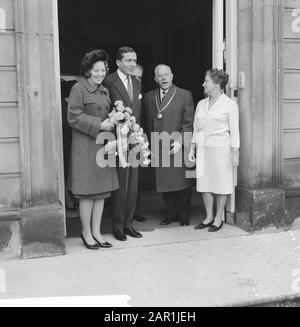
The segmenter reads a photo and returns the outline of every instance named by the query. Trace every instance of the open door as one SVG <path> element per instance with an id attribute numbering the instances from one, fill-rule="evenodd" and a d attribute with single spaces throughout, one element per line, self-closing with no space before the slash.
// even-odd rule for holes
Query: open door
<path id="1" fill-rule="evenodd" d="M 229 74 L 230 78 L 229 84 L 227 90 L 227 95 L 237 102 L 237 0 L 214 0 L 213 5 L 213 68 L 224 69 Z M 226 208 L 226 219 L 228 224 L 234 224 L 235 202 L 235 191 L 228 200 Z M 234 168 L 234 176 L 233 180 L 234 186 L 237 186 L 237 168 Z"/>

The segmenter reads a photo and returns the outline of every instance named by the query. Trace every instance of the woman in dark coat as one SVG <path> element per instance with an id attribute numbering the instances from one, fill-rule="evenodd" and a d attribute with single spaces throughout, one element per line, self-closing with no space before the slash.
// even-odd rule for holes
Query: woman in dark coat
<path id="1" fill-rule="evenodd" d="M 99 133 L 112 131 L 113 127 L 109 121 L 108 116 L 110 109 L 110 102 L 108 90 L 101 84 L 106 75 L 108 63 L 108 54 L 102 50 L 94 50 L 84 56 L 81 65 L 81 78 L 78 83 L 73 86 L 70 96 L 68 110 L 68 121 L 72 129 L 72 143 L 69 182 L 69 187 L 75 197 L 79 199 L 79 207 L 82 226 L 82 233 L 81 237 L 86 247 L 90 249 L 99 249 L 99 247 L 111 247 L 112 245 L 104 241 L 100 232 L 100 229 L 104 204 L 104 199 L 111 196 L 111 192 L 119 188 L 117 173 L 115 167 L 110 167 L 100 168 L 96 162 L 96 155 L 102 145 L 96 145 L 96 139 Z"/>

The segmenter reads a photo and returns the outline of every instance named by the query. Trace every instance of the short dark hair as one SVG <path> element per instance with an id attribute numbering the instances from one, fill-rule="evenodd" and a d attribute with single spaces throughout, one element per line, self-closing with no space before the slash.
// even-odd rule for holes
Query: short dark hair
<path id="1" fill-rule="evenodd" d="M 215 69 L 211 69 L 206 72 L 206 75 L 209 75 L 211 79 L 212 79 L 215 84 L 219 84 L 222 90 L 225 90 L 226 86 L 227 85 L 229 80 L 229 75 L 223 70 Z"/>
<path id="2" fill-rule="evenodd" d="M 116 60 L 120 60 L 120 62 L 123 58 L 124 54 L 129 53 L 136 53 L 136 52 L 133 48 L 126 46 L 124 46 L 119 49 L 118 50 L 116 54 Z"/>
<path id="3" fill-rule="evenodd" d="M 82 60 L 80 67 L 80 75 L 85 77 L 88 78 L 90 77 L 90 71 L 93 67 L 96 62 L 103 61 L 105 64 L 106 68 L 108 68 L 109 57 L 108 53 L 104 50 L 99 49 L 101 50 L 94 50 L 89 52 L 85 54 Z"/>

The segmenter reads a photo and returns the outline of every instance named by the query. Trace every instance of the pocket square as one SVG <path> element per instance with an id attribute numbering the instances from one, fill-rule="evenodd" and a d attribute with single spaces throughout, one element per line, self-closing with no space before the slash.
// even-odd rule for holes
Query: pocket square
<path id="1" fill-rule="evenodd" d="M 144 97 L 142 96 L 144 95 L 140 94 L 138 99 L 140 100 Z"/>

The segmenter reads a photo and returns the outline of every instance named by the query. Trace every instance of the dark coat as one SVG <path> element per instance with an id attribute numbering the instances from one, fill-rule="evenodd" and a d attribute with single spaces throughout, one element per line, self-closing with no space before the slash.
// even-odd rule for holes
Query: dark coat
<path id="1" fill-rule="evenodd" d="M 73 194 L 78 195 L 92 195 L 110 192 L 116 190 L 119 186 L 116 168 L 107 167 L 103 168 L 98 167 L 96 163 L 96 154 L 102 145 L 96 145 L 96 139 L 100 131 L 101 122 L 107 118 L 110 110 L 110 104 L 109 93 L 107 89 L 101 85 L 98 87 L 94 87 L 88 82 L 86 78 L 81 78 L 79 82 L 73 86 L 70 96 L 68 108 L 68 122 L 73 129 L 72 136 L 72 142 L 69 181 L 69 187 Z"/>
<path id="2" fill-rule="evenodd" d="M 131 78 L 132 82 L 133 90 L 133 103 L 132 105 L 127 91 L 116 70 L 115 72 L 111 74 L 106 77 L 103 83 L 108 89 L 110 93 L 110 98 L 113 106 L 116 101 L 122 101 L 126 107 L 130 107 L 133 111 L 133 114 L 136 119 L 138 124 L 142 123 L 141 122 L 142 92 L 142 86 L 140 82 L 135 78 Z"/>
<path id="3" fill-rule="evenodd" d="M 183 145 L 183 151 L 177 155 L 180 156 L 184 165 L 184 155 L 187 159 L 190 146 L 190 142 L 193 130 L 193 124 L 195 109 L 191 92 L 177 87 L 173 85 L 161 103 L 160 100 L 160 90 L 157 89 L 146 94 L 145 99 L 145 112 L 147 124 L 147 131 L 152 132 L 166 132 L 170 134 L 177 132 L 181 133 L 182 139 L 180 142 L 185 141 Z M 186 172 L 187 170 L 185 166 L 179 167 L 174 167 L 174 156 L 170 159 L 171 167 L 162 167 L 161 162 L 162 154 L 166 154 L 171 148 L 163 148 L 162 144 L 158 145 L 151 142 L 151 149 L 152 153 L 159 153 L 160 159 L 159 166 L 155 168 L 156 174 L 156 184 L 157 192 L 171 192 L 183 190 L 191 186 L 194 180 L 186 178 Z M 160 120 L 157 119 L 158 112 L 157 105 L 158 103 L 160 110 L 166 106 L 171 99 L 172 99 L 169 105 L 162 113 L 163 118 Z M 189 131 L 188 138 L 184 137 L 184 133 L 188 133 Z M 176 89 L 175 98 L 171 98 Z M 156 158 L 153 163 L 157 160 Z"/>

